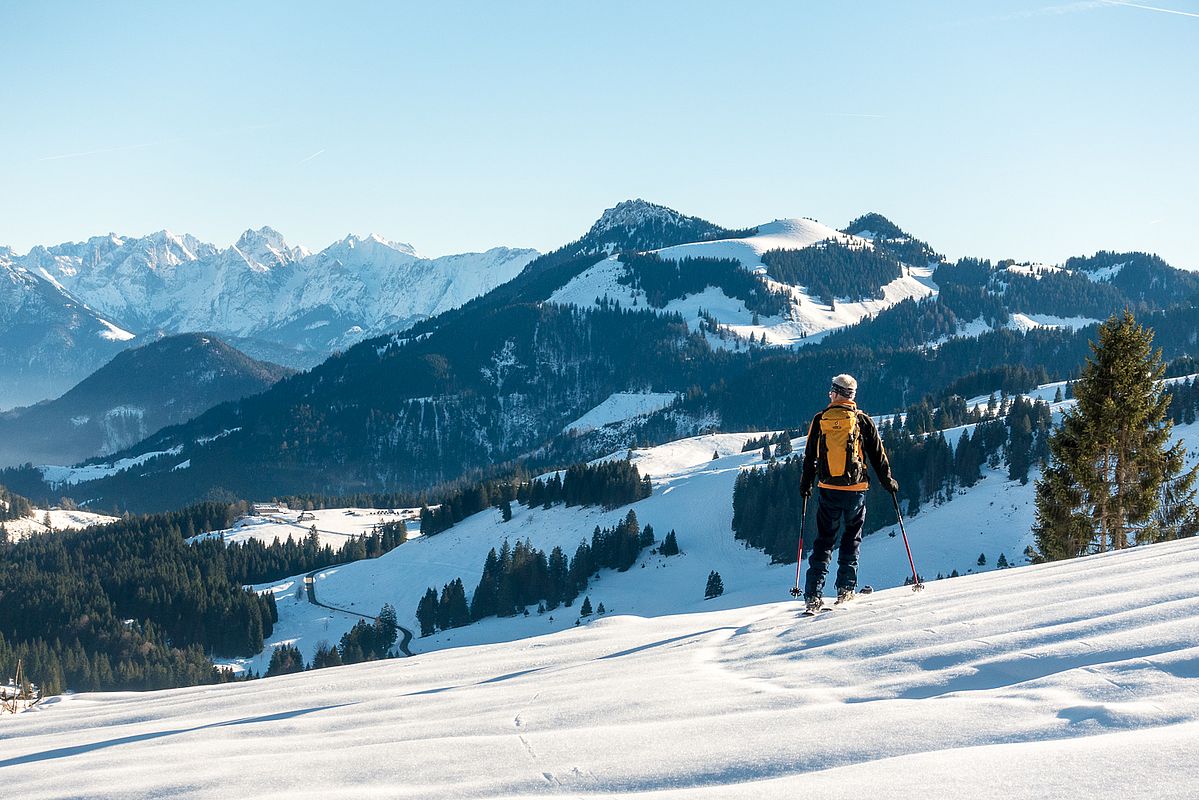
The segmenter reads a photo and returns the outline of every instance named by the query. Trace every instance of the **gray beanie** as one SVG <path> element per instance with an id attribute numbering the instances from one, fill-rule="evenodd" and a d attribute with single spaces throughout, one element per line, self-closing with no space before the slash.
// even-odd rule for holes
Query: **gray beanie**
<path id="1" fill-rule="evenodd" d="M 850 374 L 842 374 L 835 376 L 832 380 L 831 392 L 851 400 L 855 397 L 857 389 L 857 381 Z"/>

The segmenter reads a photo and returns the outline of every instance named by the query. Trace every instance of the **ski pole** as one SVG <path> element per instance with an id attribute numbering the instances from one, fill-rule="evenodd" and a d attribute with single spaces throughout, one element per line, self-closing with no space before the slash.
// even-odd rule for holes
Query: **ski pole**
<path id="1" fill-rule="evenodd" d="M 918 577 L 912 556 L 910 547 L 899 506 L 896 493 L 892 493 L 892 497 L 895 510 L 903 539 L 911 567 L 913 576 L 913 591 L 920 591 L 925 587 Z"/>
<path id="2" fill-rule="evenodd" d="M 801 522 L 799 536 L 799 540 L 797 558 L 797 566 L 795 586 L 791 590 L 791 596 L 797 598 L 801 596 L 800 579 L 803 557 L 803 534 L 806 521 L 806 510 L 808 498 L 805 495 L 802 500 Z"/>

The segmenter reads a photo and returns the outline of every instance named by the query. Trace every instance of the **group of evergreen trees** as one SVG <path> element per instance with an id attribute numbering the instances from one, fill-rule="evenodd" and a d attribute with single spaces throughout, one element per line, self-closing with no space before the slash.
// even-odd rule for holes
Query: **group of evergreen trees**
<path id="1" fill-rule="evenodd" d="M 0 654 L 0 674 L 10 672 L 21 657 L 32 680 L 50 691 L 65 689 L 147 689 L 223 680 L 206 655 L 245 656 L 257 653 L 278 619 L 273 596 L 246 590 L 227 562 L 224 546 L 192 547 L 185 542 L 183 531 L 224 529 L 231 523 L 228 505 L 202 504 L 177 512 L 123 520 L 85 530 L 38 534 L 14 544 L 3 545 L 0 554 Z"/>
<path id="2" fill-rule="evenodd" d="M 789 429 L 773 434 L 766 434 L 746 440 L 742 447 L 742 452 L 747 452 L 765 447 L 774 447 L 773 452 L 775 456 L 785 455 L 789 451 L 791 440 L 806 435 L 807 430 Z M 784 452 L 777 451 L 779 445 L 783 446 Z"/>
<path id="3" fill-rule="evenodd" d="M 10 491 L 0 484 L 0 522 L 18 519 L 29 516 L 33 513 L 33 504 L 26 498 Z"/>
<path id="4" fill-rule="evenodd" d="M 941 261 L 942 257 L 926 243 L 913 237 L 885 217 L 875 212 L 871 212 L 854 219 L 842 232 L 870 238 L 875 247 L 894 256 L 904 263 L 919 266 Z"/>
<path id="5" fill-rule="evenodd" d="M 420 528 L 422 535 L 433 535 L 448 529 L 459 522 L 490 507 L 500 507 L 517 499 L 518 486 L 525 482 L 518 476 L 514 478 L 472 482 L 463 482 L 444 494 L 442 502 L 436 507 L 422 506 L 420 513 Z"/>
<path id="6" fill-rule="evenodd" d="M 902 266 L 896 257 L 878 249 L 828 241 L 797 250 L 772 250 L 763 254 L 762 259 L 772 277 L 781 282 L 804 287 L 825 304 L 833 305 L 837 298 L 853 301 L 881 298 L 881 287 L 902 276 Z"/>
<path id="7" fill-rule="evenodd" d="M 626 459 L 614 459 L 594 464 L 580 463 L 570 466 L 562 473 L 556 473 L 548 479 L 533 481 L 518 494 L 518 499 L 529 507 L 541 506 L 547 508 L 561 503 L 569 507 L 598 505 L 610 510 L 649 497 L 652 493 L 652 486 L 649 475 L 642 477 L 636 467 Z"/>
<path id="8" fill-rule="evenodd" d="M 635 466 L 625 459 L 615 459 L 594 464 L 577 463 L 545 479 L 528 481 L 519 479 L 487 481 L 460 487 L 437 508 L 421 507 L 421 535 L 432 535 L 448 529 L 467 517 L 491 507 L 500 507 L 505 521 L 511 518 L 511 502 L 517 501 L 531 507 L 549 508 L 554 505 L 579 506 L 599 505 L 609 510 L 643 499 L 653 494 L 649 476 L 642 477 Z"/>
<path id="9" fill-rule="evenodd" d="M 357 621 L 353 628 L 342 636 L 337 649 L 340 663 L 350 664 L 387 658 L 398 637 L 399 629 L 395 608 L 386 602 L 373 622 L 362 619 Z"/>
<path id="10" fill-rule="evenodd" d="M 1192 424 L 1196 421 L 1199 410 L 1199 383 L 1194 378 L 1184 381 L 1177 381 L 1171 384 L 1167 392 L 1169 403 L 1166 414 L 1174 425 Z M 1192 369 L 1191 372 L 1199 372 L 1199 369 Z"/>
<path id="11" fill-rule="evenodd" d="M 620 260 L 626 271 L 619 281 L 643 292 L 649 305 L 655 308 L 663 308 L 672 300 L 691 294 L 701 293 L 709 286 L 721 289 L 727 296 L 741 300 L 749 311 L 770 316 L 781 315 L 789 309 L 789 298 L 785 293 L 772 291 L 737 260 L 688 257 L 681 260 L 664 259 L 656 253 L 622 253 Z"/>
<path id="12" fill-rule="evenodd" d="M 253 538 L 240 542 L 228 544 L 215 537 L 196 542 L 193 547 L 204 552 L 204 558 L 223 561 L 231 579 L 243 584 L 264 583 L 326 567 L 381 556 L 407 541 L 406 525 L 402 520 L 376 524 L 369 533 L 349 537 L 336 551 L 328 544 L 321 544 L 319 534 L 314 524 L 301 540 L 290 537 L 282 542 L 277 537 L 270 545 Z"/>
<path id="13" fill-rule="evenodd" d="M 404 522 L 384 522 L 365 535 L 351 537 L 338 550 L 322 544 L 314 526 L 304 538 L 267 544 L 255 539 L 228 545 L 218 536 L 187 543 L 196 533 L 230 528 L 245 504 L 204 503 L 175 512 L 126 519 L 84 530 L 36 534 L 17 543 L 0 543 L 0 674 L 11 670 L 21 657 L 31 677 L 48 691 L 163 688 L 229 679 L 225 670 L 215 670 L 209 656 L 237 657 L 257 654 L 278 620 L 274 596 L 245 589 L 244 585 L 266 582 L 336 564 L 380 556 L 406 540 Z"/>
<path id="14" fill-rule="evenodd" d="M 538 603 L 541 611 L 551 611 L 561 605 L 569 607 L 588 584 L 591 577 L 605 567 L 625 572 L 635 563 L 641 551 L 656 542 L 652 525 L 641 527 L 634 511 L 630 511 L 615 527 L 608 529 L 595 528 L 590 541 L 581 541 L 570 560 L 559 546 L 547 554 L 527 541 L 518 541 L 513 547 L 506 539 L 498 552 L 492 547 L 485 560 L 480 580 L 468 604 L 461 579 L 445 584 L 440 594 L 431 586 L 417 605 L 416 614 L 423 637 L 438 631 L 461 626 L 489 616 L 513 616 Z M 677 539 L 673 529 L 662 546 L 662 555 L 678 554 Z"/>
<path id="15" fill-rule="evenodd" d="M 392 656 L 392 649 L 398 637 L 399 628 L 395 609 L 389 604 L 384 604 L 374 621 L 362 619 L 343 635 L 337 647 L 332 647 L 326 642 L 319 642 L 310 665 L 306 665 L 299 649 L 290 643 L 274 647 L 265 677 L 280 675 L 387 658 Z"/>

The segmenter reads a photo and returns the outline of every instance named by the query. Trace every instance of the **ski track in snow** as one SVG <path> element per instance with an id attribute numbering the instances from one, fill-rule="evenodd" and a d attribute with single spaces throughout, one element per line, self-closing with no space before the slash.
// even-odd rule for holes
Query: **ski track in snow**
<path id="1" fill-rule="evenodd" d="M 922 594 L 900 587 L 857 598 L 849 608 L 805 620 L 794 602 L 781 602 L 649 618 L 608 617 L 552 635 L 246 683 L 155 692 L 67 695 L 0 722 L 0 765 L 9 795 L 29 800 L 56 797 L 296 797 L 599 797 L 712 798 L 913 796 L 1047 798 L 1184 796 L 1199 774 L 1193 754 L 1199 741 L 1199 604 L 1194 588 L 1199 541 L 1193 539 L 1071 561 L 931 582 Z"/>

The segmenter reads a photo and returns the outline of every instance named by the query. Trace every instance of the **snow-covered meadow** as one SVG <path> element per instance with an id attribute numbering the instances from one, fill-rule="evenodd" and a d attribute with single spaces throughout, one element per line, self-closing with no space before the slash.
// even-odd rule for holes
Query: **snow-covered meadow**
<path id="1" fill-rule="evenodd" d="M 8 533 L 11 541 L 17 541 L 35 533 L 82 529 L 94 525 L 100 525 L 115 521 L 117 517 L 88 511 L 56 508 L 49 509 L 35 508 L 31 514 L 21 518 L 0 523 Z"/>
<path id="2" fill-rule="evenodd" d="M 1199 746 L 1199 540 L 1192 539 L 1054 564 L 999 571 L 930 583 L 922 594 L 900 587 L 861 597 L 848 607 L 803 620 L 794 602 L 697 606 L 688 613 L 651 617 L 614 615 L 549 635 L 244 683 L 147 693 L 88 694 L 55 698 L 0 724 L 0 763 L 6 795 L 27 800 L 69 797 L 293 797 L 482 798 L 547 797 L 759 798 L 826 797 L 1172 798 L 1189 796 L 1199 776 L 1194 754 Z"/>
<path id="3" fill-rule="evenodd" d="M 341 547 L 352 537 L 370 534 L 377 524 L 404 521 L 411 538 L 419 535 L 419 508 L 401 509 L 337 508 L 304 511 L 278 509 L 244 517 L 236 522 L 231 528 L 203 533 L 188 540 L 192 541 L 220 536 L 229 544 L 255 539 L 269 545 L 273 540 L 304 539 L 315 527 L 320 545 L 328 545 L 335 550 Z"/>

